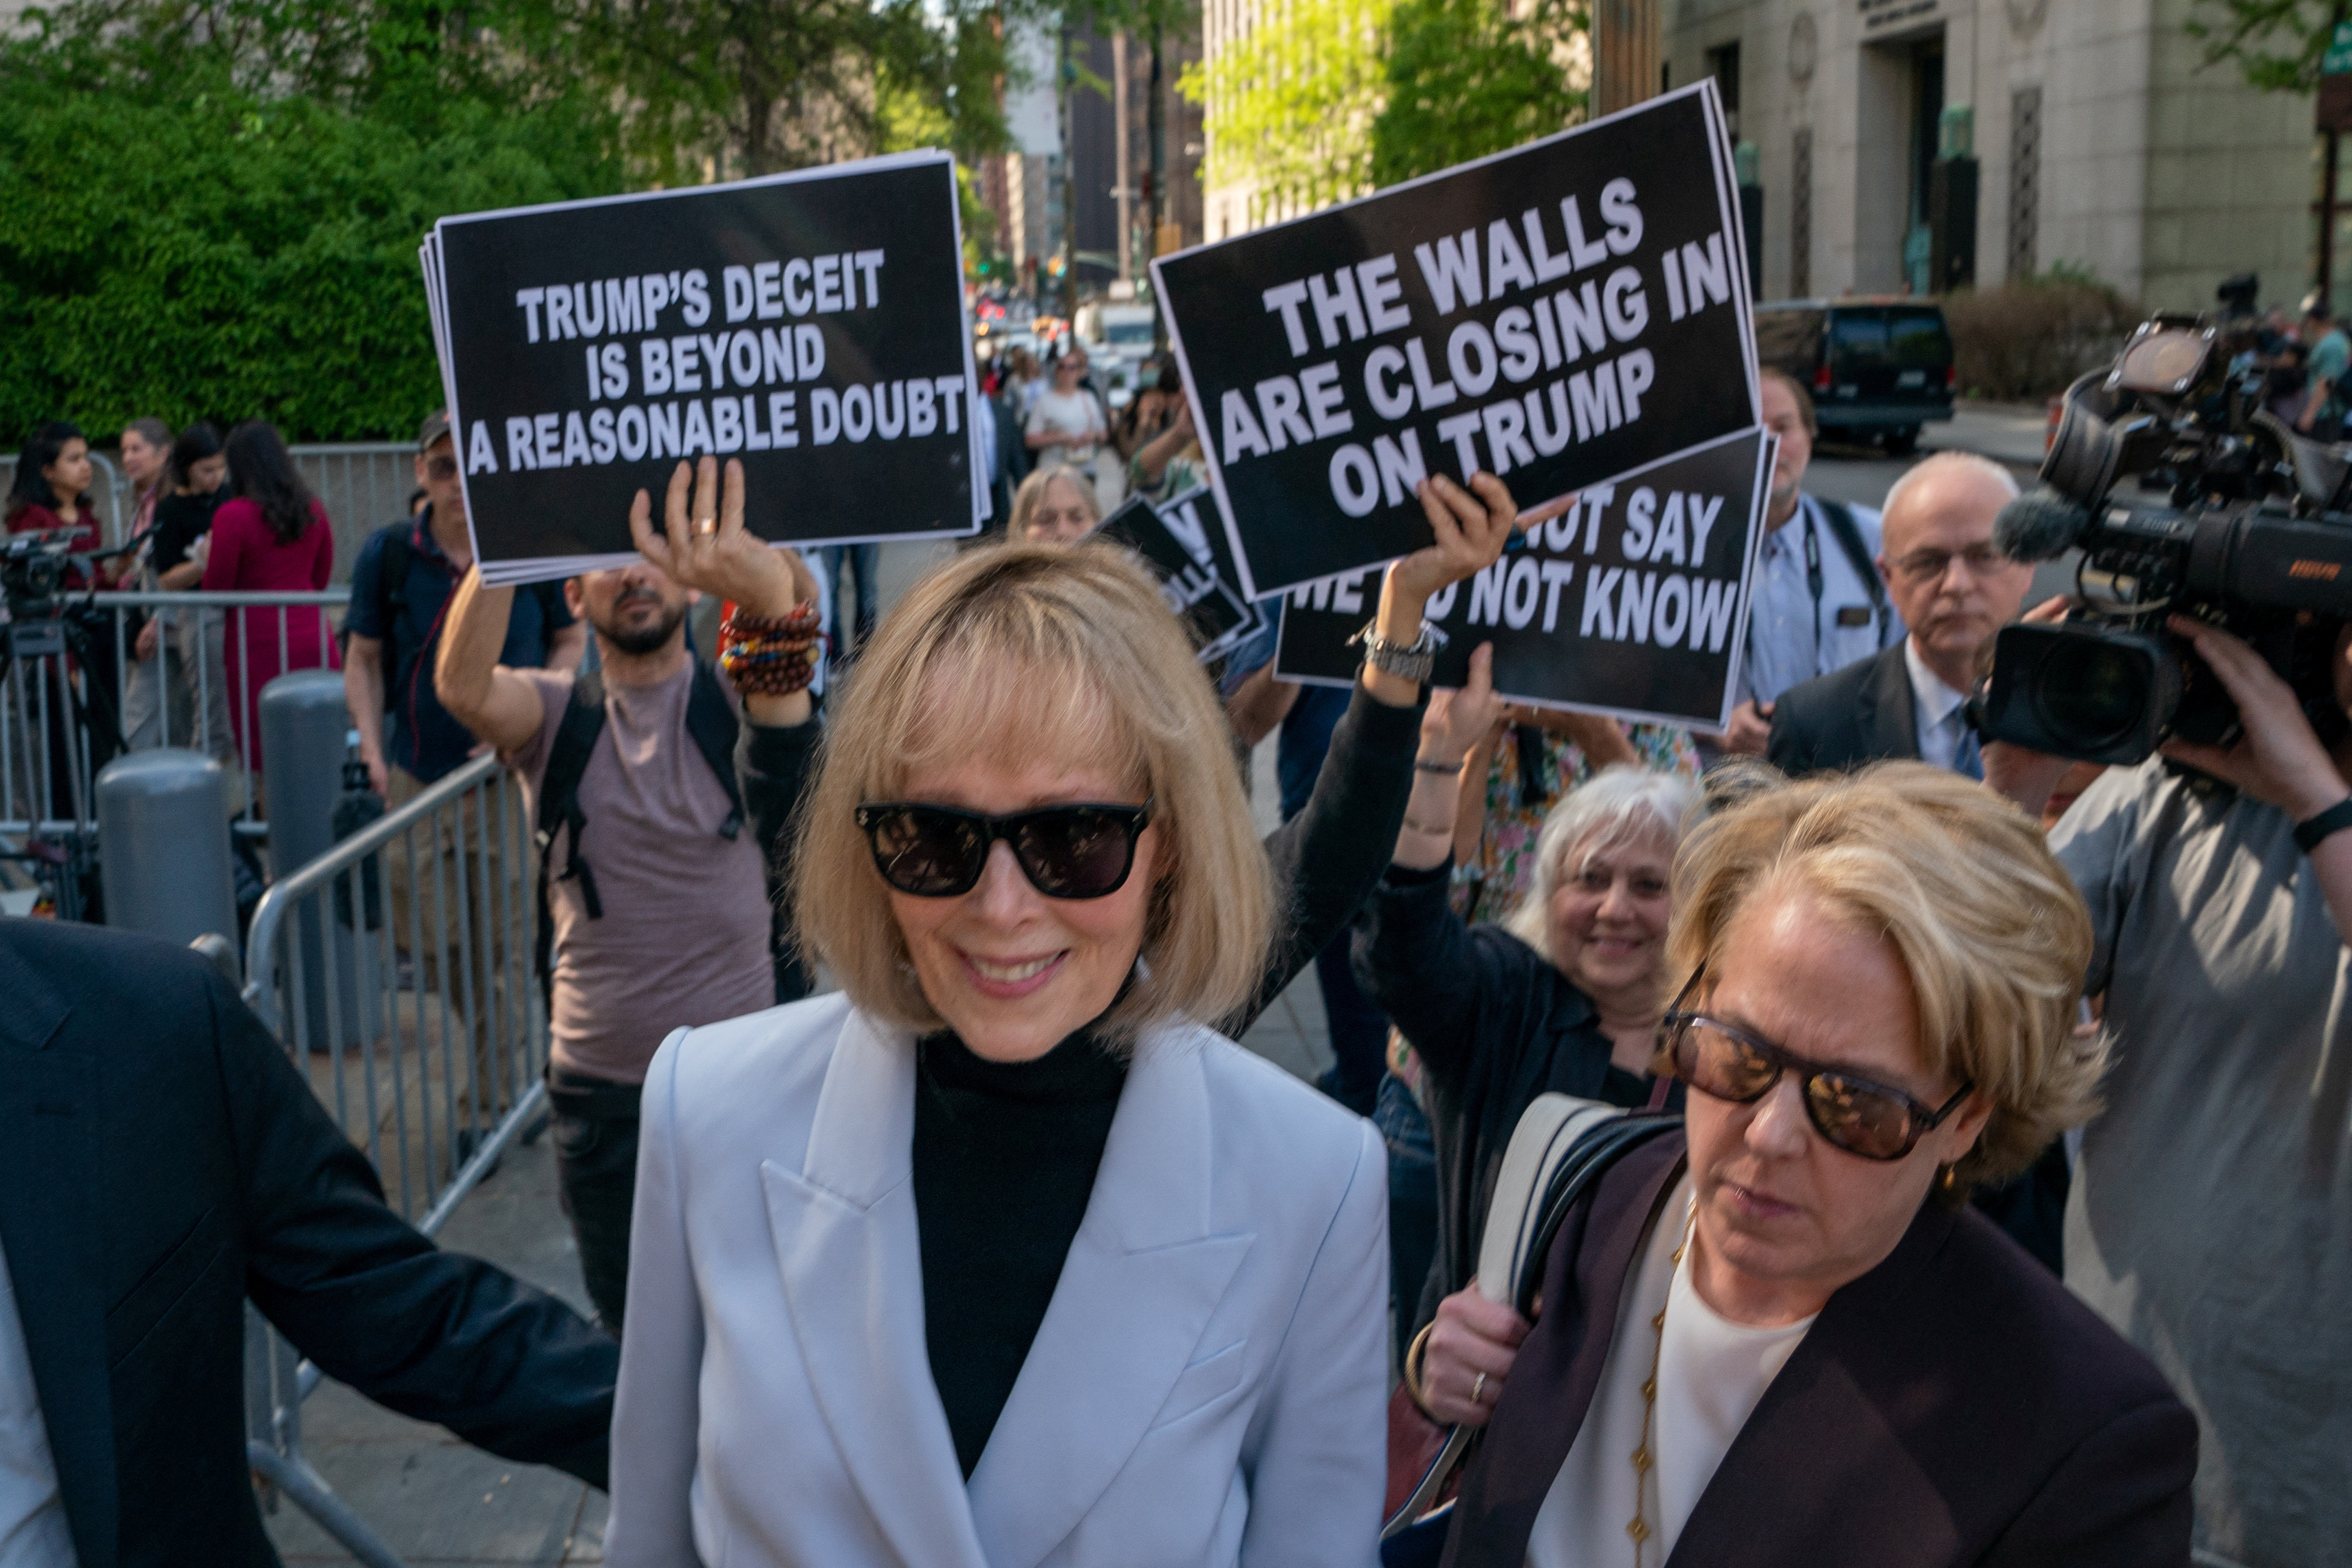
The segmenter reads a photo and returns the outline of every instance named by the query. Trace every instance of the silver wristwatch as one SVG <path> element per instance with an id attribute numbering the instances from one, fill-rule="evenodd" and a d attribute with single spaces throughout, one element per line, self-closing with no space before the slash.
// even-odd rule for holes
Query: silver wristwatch
<path id="1" fill-rule="evenodd" d="M 1429 623 L 1423 621 L 1418 638 L 1410 645 L 1399 644 L 1379 635 L 1376 622 L 1368 624 L 1349 639 L 1349 645 L 1361 644 L 1366 662 L 1376 668 L 1417 684 L 1428 684 L 1433 670 L 1438 642 Z"/>

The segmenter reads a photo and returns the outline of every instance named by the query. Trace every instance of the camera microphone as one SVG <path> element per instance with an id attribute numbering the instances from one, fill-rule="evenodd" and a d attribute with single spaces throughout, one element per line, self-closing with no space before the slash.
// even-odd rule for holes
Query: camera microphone
<path id="1" fill-rule="evenodd" d="M 2030 563 L 2056 559 L 2074 547 L 2092 521 L 2089 510 L 2048 487 L 2038 487 L 2004 505 L 1994 523 L 1994 544 L 2009 560 Z"/>

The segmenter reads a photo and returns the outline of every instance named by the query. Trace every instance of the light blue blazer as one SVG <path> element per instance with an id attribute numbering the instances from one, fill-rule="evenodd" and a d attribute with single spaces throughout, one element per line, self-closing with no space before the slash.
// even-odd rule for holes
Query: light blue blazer
<path id="1" fill-rule="evenodd" d="M 835 994 L 668 1037 L 653 1060 L 645 1089 L 625 1331 L 614 1432 L 606 1561 L 616 1568 L 796 1568 L 1369 1567 L 1375 1563 L 1386 1453 L 1386 1154 L 1371 1126 L 1210 1029 L 1182 1022 L 1144 1038 L 1117 1110 L 1092 1194 L 1041 1328 L 970 1483 L 964 1482 L 929 1366 L 911 1163 L 915 1050 L 909 1035 L 877 1025 Z"/>

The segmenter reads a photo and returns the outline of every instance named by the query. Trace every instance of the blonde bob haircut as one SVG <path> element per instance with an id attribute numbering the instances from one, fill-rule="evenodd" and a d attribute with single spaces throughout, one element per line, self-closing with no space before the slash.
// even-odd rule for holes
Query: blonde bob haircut
<path id="1" fill-rule="evenodd" d="M 1272 943 L 1271 874 L 1234 764 L 1227 721 L 1188 637 L 1144 570 L 1117 547 L 1085 542 L 1063 547 L 1008 543 L 966 553 L 923 577 L 884 620 L 841 689 L 798 832 L 791 899 L 800 946 L 831 969 L 856 1006 L 895 1026 L 927 1033 L 945 1026 L 920 989 L 885 884 L 853 815 L 859 804 L 904 798 L 903 782 L 917 770 L 988 761 L 1013 770 L 1059 763 L 1123 774 L 1135 800 L 1150 799 L 1156 851 L 1139 967 L 1133 982 L 1097 1030 L 1107 1044 L 1130 1045 L 1141 1030 L 1181 1015 L 1213 1025 L 1234 1014 L 1258 993 Z"/>
<path id="2" fill-rule="evenodd" d="M 1997 1184 L 2022 1173 L 2052 1140 L 2091 1117 L 2105 1060 L 2105 1041 L 2077 1039 L 2074 1025 L 2093 943 L 2091 922 L 2071 879 L 2049 851 L 2038 824 L 1980 784 L 1918 763 L 1885 763 L 1851 775 L 1827 775 L 1763 791 L 1713 815 L 1686 837 L 1675 866 L 1668 964 L 1682 984 L 1703 967 L 1717 972 L 1738 914 L 1760 895 L 1808 894 L 1846 928 L 1889 941 L 1907 973 L 1916 1004 L 1921 1066 L 1930 1073 L 1969 1081 L 1994 1107 L 1977 1145 L 1956 1164 L 1948 1196 L 1957 1203 L 1974 1184 Z"/>

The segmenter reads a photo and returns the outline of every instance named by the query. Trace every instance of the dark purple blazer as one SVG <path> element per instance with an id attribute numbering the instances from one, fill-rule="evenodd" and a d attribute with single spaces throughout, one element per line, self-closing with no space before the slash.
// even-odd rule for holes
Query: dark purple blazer
<path id="1" fill-rule="evenodd" d="M 2153 1365 L 1981 1215 L 1927 1203 L 1886 1261 L 1834 1294 L 1739 1433 L 1692 1514 L 1665 1568 L 1945 1568 L 1959 1564 L 2172 1565 L 2189 1563 L 2197 1426 Z M 1543 1314 L 1524 1342 L 1480 1448 L 1465 1474 L 1444 1560 L 1448 1568 L 1521 1568 L 1535 1520 L 1594 1397 L 1628 1276 L 1651 1221 L 1685 1167 L 1685 1139 L 1675 1131 L 1628 1153 L 1565 1222 L 1547 1263 Z"/>

